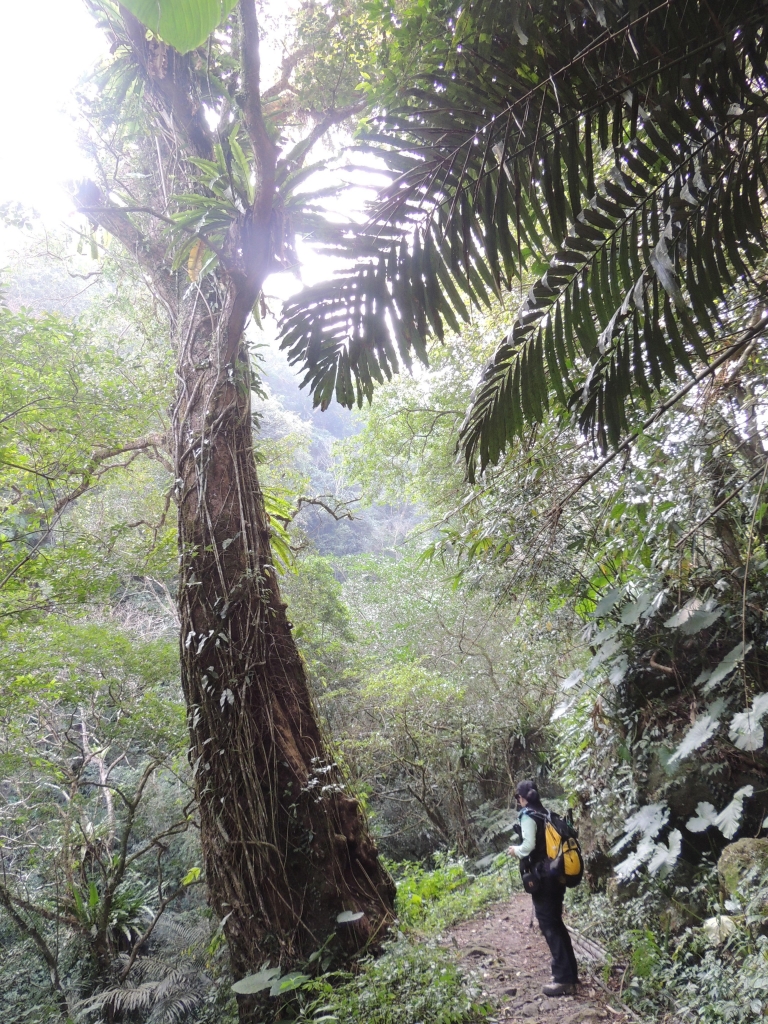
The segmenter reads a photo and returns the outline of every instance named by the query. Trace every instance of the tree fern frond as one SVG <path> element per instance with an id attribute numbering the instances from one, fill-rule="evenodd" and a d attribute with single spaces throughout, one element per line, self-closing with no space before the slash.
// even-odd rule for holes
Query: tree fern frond
<path id="1" fill-rule="evenodd" d="M 207 947 L 212 937 L 212 930 L 208 922 L 188 924 L 169 911 L 159 920 L 154 933 L 165 945 L 170 946 L 177 955 L 187 955 L 196 949 Z"/>
<path id="2" fill-rule="evenodd" d="M 390 164 L 391 178 L 371 206 L 368 226 L 339 235 L 332 250 L 353 264 L 329 282 L 306 289 L 285 306 L 282 330 L 290 361 L 302 364 L 317 405 L 360 403 L 414 355 L 426 362 L 427 339 L 457 327 L 475 305 L 488 304 L 534 268 L 545 265 L 478 386 L 460 441 L 471 471 L 495 461 L 527 424 L 539 420 L 553 400 L 577 410 L 582 427 L 604 448 L 626 430 L 628 400 L 650 402 L 652 393 L 705 358 L 723 324 L 726 292 L 755 273 L 765 246 L 765 137 L 768 106 L 766 1 L 595 4 L 590 13 L 568 0 L 474 0 L 459 15 L 452 46 L 440 54 L 403 106 L 382 116 L 365 143 Z"/>
<path id="3" fill-rule="evenodd" d="M 749 277 L 747 262 L 755 259 L 768 242 L 764 221 L 752 214 L 768 197 L 758 183 L 757 169 L 765 159 L 767 119 L 755 123 L 750 144 L 734 152 L 714 134 L 690 150 L 682 146 L 674 166 L 665 165 L 656 180 L 647 164 L 643 176 L 647 191 L 617 168 L 605 188 L 611 202 L 605 203 L 600 190 L 586 207 L 540 281 L 531 289 L 507 337 L 484 372 L 461 432 L 460 442 L 470 467 L 496 461 L 503 450 L 536 416 L 517 417 L 517 408 L 526 409 L 525 394 L 515 395 L 514 390 L 530 388 L 536 396 L 544 363 L 538 341 L 541 328 L 554 339 L 552 306 L 562 304 L 566 330 L 580 338 L 589 369 L 579 374 L 576 364 L 557 360 L 553 341 L 547 349 L 546 372 L 549 384 L 563 398 L 568 374 L 582 376 L 583 382 L 566 403 L 581 408 L 580 425 L 605 448 L 627 430 L 626 403 L 634 393 L 650 402 L 649 380 L 658 391 L 664 379 L 676 383 L 678 368 L 692 376 L 692 361 L 709 356 L 701 335 L 714 336 L 713 320 L 726 328 L 721 277 L 732 271 L 734 280 Z M 700 239 L 707 224 L 724 226 L 719 252 L 724 267 L 712 273 L 714 256 L 700 252 Z M 626 164 L 639 172 L 639 156 Z"/>
<path id="4" fill-rule="evenodd" d="M 90 998 L 79 1005 L 78 1009 L 81 1013 L 88 1015 L 106 1010 L 110 1010 L 115 1013 L 148 1012 L 154 1004 L 157 982 L 148 982 L 135 985 L 126 982 L 123 986 L 111 988 Z"/>

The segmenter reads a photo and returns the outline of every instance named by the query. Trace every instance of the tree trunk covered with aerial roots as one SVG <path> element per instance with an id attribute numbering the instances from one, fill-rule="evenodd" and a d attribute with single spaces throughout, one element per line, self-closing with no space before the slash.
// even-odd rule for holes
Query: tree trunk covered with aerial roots
<path id="1" fill-rule="evenodd" d="M 114 58 L 103 75 L 101 95 L 90 110 L 92 124 L 108 125 L 119 100 L 122 118 L 135 114 L 130 139 L 106 141 L 102 127 L 98 145 L 119 158 L 120 171 L 79 188 L 78 206 L 93 221 L 118 238 L 137 260 L 168 316 L 177 357 L 177 392 L 171 418 L 180 561 L 178 600 L 182 681 L 188 708 L 191 762 L 197 790 L 206 878 L 212 906 L 223 921 L 236 978 L 257 971 L 264 961 L 296 966 L 335 933 L 345 953 L 377 941 L 391 919 L 395 887 L 379 860 L 358 801 L 346 792 L 341 772 L 321 734 L 303 667 L 281 597 L 270 544 L 270 524 L 256 472 L 251 401 L 252 370 L 243 331 L 268 274 L 282 265 L 290 240 L 283 228 L 289 177 L 300 169 L 309 146 L 301 144 L 282 157 L 260 100 L 258 31 L 254 0 L 244 0 L 225 31 L 227 62 L 197 50 L 183 56 L 154 38 L 125 11 L 93 3 L 112 38 Z M 208 107 L 204 93 L 213 72 L 223 86 Z M 326 111 L 325 124 L 339 123 L 351 110 Z M 342 911 L 364 912 L 358 920 L 340 925 L 336 919 Z M 209 128 L 214 110 L 228 131 Z M 121 175 L 140 183 L 121 189 Z M 252 1013 L 244 1000 L 243 1020 Z"/>

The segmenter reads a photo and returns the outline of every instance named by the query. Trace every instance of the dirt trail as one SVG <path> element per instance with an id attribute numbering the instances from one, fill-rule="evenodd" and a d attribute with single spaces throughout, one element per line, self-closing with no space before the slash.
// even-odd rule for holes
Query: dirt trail
<path id="1" fill-rule="evenodd" d="M 637 1020 L 616 998 L 612 999 L 591 977 L 600 954 L 599 946 L 572 934 L 582 982 L 575 997 L 548 998 L 543 995 L 541 986 L 550 981 L 550 954 L 536 922 L 530 928 L 531 902 L 529 895 L 519 893 L 512 895 L 509 901 L 490 907 L 483 916 L 458 924 L 444 933 L 442 944 L 455 948 L 463 966 L 480 974 L 485 992 L 500 1006 L 495 1018 L 501 1024 L 593 1024 L 610 1021 L 619 1024 Z"/>

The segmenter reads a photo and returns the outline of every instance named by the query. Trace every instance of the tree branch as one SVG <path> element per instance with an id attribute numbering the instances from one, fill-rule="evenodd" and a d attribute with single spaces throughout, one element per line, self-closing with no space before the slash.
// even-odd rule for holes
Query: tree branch
<path id="1" fill-rule="evenodd" d="M 97 224 L 116 237 L 134 257 L 142 268 L 148 272 L 167 305 L 174 301 L 174 295 L 169 286 L 171 279 L 169 273 L 163 273 L 167 264 L 165 251 L 156 246 L 138 230 L 128 216 L 128 211 L 109 203 L 101 189 L 95 182 L 89 180 L 81 182 L 74 197 L 76 209 L 88 217 L 92 224 Z M 169 219 L 156 214 L 161 220 Z"/>
<path id="2" fill-rule="evenodd" d="M 133 965 L 143 946 L 149 939 L 160 918 L 169 905 L 173 901 L 187 889 L 196 884 L 200 884 L 201 880 L 197 880 L 186 885 L 182 884 L 170 895 L 162 901 L 154 918 L 134 945 L 127 962 L 125 966 L 118 976 L 118 984 L 124 983 L 128 976 Z"/>
<path id="3" fill-rule="evenodd" d="M 51 950 L 41 932 L 32 924 L 26 921 L 15 909 L 11 895 L 4 884 L 0 883 L 0 902 L 13 922 L 20 932 L 32 940 L 48 968 L 51 982 L 62 1019 L 66 1024 L 71 1019 L 69 1005 L 59 975 L 57 958 Z"/>
<path id="4" fill-rule="evenodd" d="M 332 495 L 319 495 L 314 497 L 300 496 L 296 501 L 295 511 L 290 517 L 286 517 L 283 522 L 291 522 L 296 518 L 304 506 L 317 506 L 323 509 L 337 521 L 345 519 L 353 520 L 354 516 L 348 505 L 360 500 L 359 498 L 343 501 L 336 500 L 334 507 L 327 502 L 335 500 Z M 274 517 L 281 520 L 281 517 Z"/>
<path id="5" fill-rule="evenodd" d="M 192 237 L 200 240 L 221 258 L 223 254 L 216 244 L 212 242 L 207 234 L 197 231 L 177 222 L 173 218 L 146 206 L 119 206 L 107 203 L 92 207 L 78 206 L 79 212 L 89 215 L 94 213 L 97 217 L 104 212 L 122 215 L 133 213 L 144 213 L 164 222 L 176 229 L 180 230 Z"/>
<path id="6" fill-rule="evenodd" d="M 60 498 L 53 506 L 50 523 L 38 541 L 19 562 L 14 565 L 0 581 L 0 590 L 8 583 L 25 564 L 35 557 L 40 549 L 50 536 L 50 532 L 63 511 L 74 501 L 81 496 L 99 479 L 107 472 L 118 466 L 108 466 L 98 469 L 99 465 L 106 460 L 128 452 L 133 452 L 137 455 L 143 450 L 154 449 L 159 460 L 170 473 L 174 470 L 170 461 L 162 450 L 165 440 L 161 434 L 149 434 L 120 446 L 109 448 L 96 448 L 81 475 L 81 480 L 79 484 Z"/>
<path id="7" fill-rule="evenodd" d="M 88 490 L 92 484 L 95 475 L 99 478 L 110 469 L 118 467 L 107 466 L 98 471 L 99 466 L 108 459 L 131 452 L 138 454 L 149 449 L 154 450 L 160 462 L 169 472 L 173 472 L 173 466 L 170 460 L 162 449 L 167 442 L 166 438 L 159 434 L 148 434 L 123 445 L 111 447 L 98 447 L 93 451 L 89 461 L 83 470 L 80 484 L 57 501 L 53 508 L 54 519 L 70 504 Z"/>
<path id="8" fill-rule="evenodd" d="M 290 76 L 299 61 L 313 52 L 314 44 L 309 43 L 297 50 L 285 55 L 281 63 L 280 78 L 262 93 L 262 103 L 275 99 L 290 88 Z M 331 23 L 338 20 L 336 17 Z"/>
<path id="9" fill-rule="evenodd" d="M 763 465 L 749 477 L 733 489 L 730 492 L 713 510 L 700 520 L 676 543 L 675 548 L 677 550 L 694 534 L 711 519 L 715 516 L 738 494 L 750 483 L 764 472 L 765 466 Z"/>
<path id="10" fill-rule="evenodd" d="M 69 925 L 70 927 L 81 928 L 81 922 L 74 916 L 53 911 L 39 905 L 34 904 L 15 895 L 6 887 L 0 884 L 0 890 L 4 889 L 5 897 L 0 891 L 0 901 L 5 904 L 5 900 L 9 900 L 16 906 L 28 912 L 39 916 L 46 920 L 56 923 Z"/>
<path id="11" fill-rule="evenodd" d="M 193 76 L 190 63 L 194 55 L 181 55 L 171 47 L 157 39 L 147 39 L 147 29 L 121 5 L 120 11 L 132 51 L 148 85 L 150 94 L 166 115 L 172 125 L 181 127 L 196 155 L 211 160 L 213 153 L 213 137 L 206 121 L 203 105 L 196 98 L 193 86 Z"/>
<path id="12" fill-rule="evenodd" d="M 275 178 L 276 149 L 268 134 L 263 115 L 260 91 L 260 46 L 258 22 L 254 0 L 240 0 L 240 12 L 242 32 L 242 58 L 244 93 L 243 100 L 244 119 L 253 149 L 256 178 L 253 210 L 259 216 L 271 213 L 274 194 Z"/>
<path id="13" fill-rule="evenodd" d="M 297 167 L 301 166 L 312 148 L 330 129 L 365 109 L 367 101 L 363 99 L 356 103 L 341 108 L 328 110 L 306 137 L 296 144 L 285 157 L 286 163 L 293 164 Z"/>

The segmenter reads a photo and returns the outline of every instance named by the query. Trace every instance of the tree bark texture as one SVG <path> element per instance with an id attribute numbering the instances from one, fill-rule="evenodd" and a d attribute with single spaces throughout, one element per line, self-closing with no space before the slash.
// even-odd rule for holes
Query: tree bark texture
<path id="1" fill-rule="evenodd" d="M 346 792 L 342 775 L 321 735 L 302 662 L 290 629 L 272 560 L 269 525 L 254 461 L 250 363 L 243 330 L 276 258 L 281 224 L 275 178 L 277 151 L 264 122 L 260 102 L 258 25 L 254 0 L 242 0 L 232 46 L 240 53 L 239 105 L 252 148 L 253 200 L 248 208 L 234 208 L 226 236 L 216 243 L 217 270 L 191 282 L 184 270 L 172 271 L 175 244 L 167 230 L 167 212 L 137 223 L 131 213 L 152 214 L 175 175 L 177 189 L 201 193 L 192 159 L 212 159 L 217 137 L 207 126 L 195 54 L 181 56 L 153 38 L 125 10 L 113 25 L 114 43 L 129 46 L 144 83 L 143 102 L 149 131 L 142 149 L 131 149 L 144 173 L 136 179 L 156 184 L 131 210 L 108 201 L 113 182 L 85 183 L 77 197 L 80 209 L 118 238 L 139 263 L 167 311 L 177 355 L 177 394 L 172 417 L 176 500 L 178 509 L 181 678 L 188 709 L 190 756 L 198 797 L 203 855 L 210 902 L 224 925 L 236 978 L 255 972 L 267 960 L 286 967 L 297 965 L 335 934 L 342 951 L 350 952 L 378 938 L 392 918 L 394 884 L 380 863 L 358 801 Z M 364 912 L 356 922 L 339 923 L 336 918 L 343 911 Z M 242 1000 L 241 1019 L 252 1020 L 252 1005 Z M 226 103 L 221 115 L 230 132 Z"/>
<path id="2" fill-rule="evenodd" d="M 348 794 L 319 729 L 301 659 L 292 636 L 271 555 L 269 525 L 257 477 L 253 448 L 249 359 L 238 318 L 237 284 L 220 278 L 218 283 L 202 284 L 185 303 L 185 333 L 179 340 L 178 395 L 173 417 L 180 552 L 179 599 L 182 677 L 188 708 L 192 763 L 198 794 L 206 875 L 212 904 L 225 925 L 236 977 L 256 970 L 265 959 L 295 965 L 336 932 L 347 951 L 376 938 L 389 919 L 394 893 L 392 882 L 380 864 L 357 800 Z M 335 918 L 342 909 L 366 912 L 358 922 L 338 925 Z"/>

